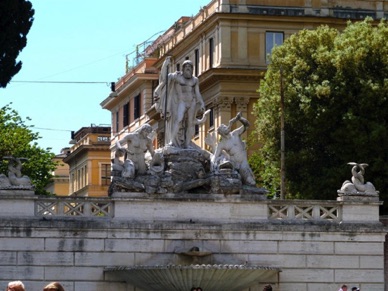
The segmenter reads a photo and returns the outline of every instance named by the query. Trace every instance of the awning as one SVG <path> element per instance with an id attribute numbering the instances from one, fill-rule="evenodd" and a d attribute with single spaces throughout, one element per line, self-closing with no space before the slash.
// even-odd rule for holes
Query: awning
<path id="1" fill-rule="evenodd" d="M 189 291 L 193 287 L 200 287 L 205 291 L 240 291 L 261 282 L 266 283 L 273 280 L 275 275 L 281 271 L 279 268 L 259 266 L 235 265 L 168 265 L 164 266 L 155 266 L 105 267 L 104 272 L 109 273 L 113 278 L 125 281 L 132 285 L 147 291 L 166 291 L 164 290 Z"/>

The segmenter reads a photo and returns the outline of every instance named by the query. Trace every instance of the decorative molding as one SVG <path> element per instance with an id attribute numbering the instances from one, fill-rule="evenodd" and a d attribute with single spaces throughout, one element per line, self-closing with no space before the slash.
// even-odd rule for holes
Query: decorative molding
<path id="1" fill-rule="evenodd" d="M 223 96 L 218 96 L 220 97 L 216 97 L 214 101 L 215 105 L 216 108 L 217 106 L 219 110 L 231 110 L 231 104 L 232 104 L 234 99 L 233 97 Z"/>
<path id="2" fill-rule="evenodd" d="M 249 99 L 244 97 L 234 97 L 237 108 L 237 111 L 241 112 L 239 111 L 245 112 L 247 111 L 247 107 L 249 103 Z"/>

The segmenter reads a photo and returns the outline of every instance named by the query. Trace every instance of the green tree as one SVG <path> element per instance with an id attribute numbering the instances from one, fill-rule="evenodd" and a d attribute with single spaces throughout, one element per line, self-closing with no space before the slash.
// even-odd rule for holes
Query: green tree
<path id="1" fill-rule="evenodd" d="M 383 198 L 388 195 L 388 113 L 388 29 L 387 22 L 383 20 L 377 25 L 373 25 L 372 18 L 361 22 L 351 23 L 341 32 L 323 25 L 315 30 L 303 30 L 287 39 L 284 44 L 274 49 L 271 56 L 271 61 L 264 79 L 259 88 L 260 98 L 254 109 L 257 117 L 255 128 L 262 148 L 254 158 L 266 187 L 273 190 L 279 189 L 280 161 L 280 79 L 283 83 L 285 104 L 285 129 L 287 198 L 324 199 L 334 199 L 343 182 L 351 177 L 349 162 L 369 163 L 365 178 L 374 184 L 381 193 Z"/>
<path id="2" fill-rule="evenodd" d="M 6 174 L 8 162 L 1 158 L 8 156 L 12 156 L 16 158 L 27 158 L 28 160 L 23 163 L 22 174 L 27 175 L 35 186 L 35 190 L 36 194 L 48 194 L 43 188 L 52 180 L 52 171 L 56 169 L 56 164 L 53 160 L 55 155 L 49 151 L 51 149 L 43 149 L 39 147 L 36 141 L 40 138 L 39 135 L 31 130 L 31 126 L 27 126 L 17 112 L 10 107 L 10 104 L 0 108 L 0 173 Z"/>
<path id="3" fill-rule="evenodd" d="M 16 60 L 20 52 L 27 44 L 27 35 L 32 25 L 34 12 L 31 2 L 24 0 L 1 0 L 0 3 L 0 87 L 5 88 L 15 74 L 19 72 L 22 66 L 22 62 Z"/>

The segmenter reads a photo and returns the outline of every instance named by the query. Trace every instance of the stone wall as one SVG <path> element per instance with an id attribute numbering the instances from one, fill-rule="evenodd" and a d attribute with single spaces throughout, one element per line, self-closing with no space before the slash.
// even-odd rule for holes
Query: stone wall
<path id="1" fill-rule="evenodd" d="M 264 200 L 247 196 L 202 195 L 196 194 L 183 197 L 165 195 L 151 196 L 129 193 L 116 193 L 113 198 L 53 198 L 19 195 L 7 195 L 3 193 L 0 198 L 0 289 L 4 288 L 9 280 L 23 280 L 28 290 L 41 290 L 45 284 L 51 281 L 60 281 L 67 291 L 138 290 L 130 286 L 116 272 L 107 270 L 118 267 L 203 264 L 256 265 L 280 270 L 264 280 L 258 279 L 256 285 L 244 291 L 261 291 L 264 284 L 272 283 L 274 290 L 290 291 L 325 290 L 337 290 L 342 283 L 359 286 L 362 290 L 379 291 L 384 290 L 384 247 L 386 228 L 378 221 L 378 209 L 381 202 L 365 201 L 326 201 Z M 182 255 L 194 247 L 208 255 L 193 257 Z"/>
<path id="2" fill-rule="evenodd" d="M 388 267 L 388 242 L 387 244 L 388 235 L 386 235 L 386 241 L 384 245 L 384 261 L 385 279 L 385 289 L 383 290 L 388 290 L 388 271 L 387 273 Z M 386 228 L 388 225 L 388 216 L 380 216 L 380 220 Z"/>

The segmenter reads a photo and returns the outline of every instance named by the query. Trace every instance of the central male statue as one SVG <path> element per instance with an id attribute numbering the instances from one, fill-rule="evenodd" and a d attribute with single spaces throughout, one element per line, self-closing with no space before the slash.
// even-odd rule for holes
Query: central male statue
<path id="1" fill-rule="evenodd" d="M 155 91 L 156 103 L 156 108 L 166 120 L 165 139 L 166 145 L 169 145 L 181 148 L 188 148 L 195 133 L 195 126 L 197 122 L 196 116 L 199 108 L 203 112 L 205 108 L 204 102 L 199 90 L 199 82 L 197 77 L 193 76 L 193 63 L 189 60 L 184 61 L 182 65 L 182 71 L 173 72 L 168 74 L 167 69 L 171 62 L 171 57 L 167 57 L 162 66 L 159 80 L 159 84 Z"/>

